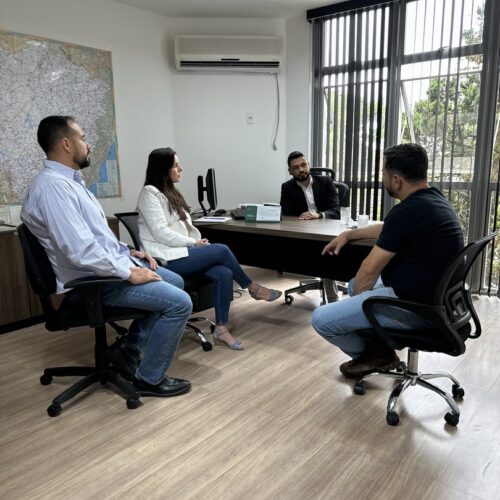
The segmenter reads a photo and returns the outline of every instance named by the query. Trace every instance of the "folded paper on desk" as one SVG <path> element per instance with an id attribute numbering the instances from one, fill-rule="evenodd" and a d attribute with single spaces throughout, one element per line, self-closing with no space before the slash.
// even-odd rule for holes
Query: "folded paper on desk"
<path id="1" fill-rule="evenodd" d="M 215 216 L 205 216 L 194 220 L 193 222 L 198 223 L 224 223 L 229 221 L 232 220 L 231 217 Z"/>
<path id="2" fill-rule="evenodd" d="M 246 205 L 245 220 L 249 222 L 281 222 L 281 206 L 277 205 L 259 204 L 253 205 Z"/>

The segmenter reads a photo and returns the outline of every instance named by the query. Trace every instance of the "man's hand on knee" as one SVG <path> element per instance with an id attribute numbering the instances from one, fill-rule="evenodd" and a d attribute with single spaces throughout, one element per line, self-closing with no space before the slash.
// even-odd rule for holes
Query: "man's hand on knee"
<path id="1" fill-rule="evenodd" d="M 135 267 L 130 268 L 131 274 L 128 280 L 131 284 L 136 285 L 147 283 L 153 281 L 161 281 L 161 277 L 155 272 L 147 268 Z"/>

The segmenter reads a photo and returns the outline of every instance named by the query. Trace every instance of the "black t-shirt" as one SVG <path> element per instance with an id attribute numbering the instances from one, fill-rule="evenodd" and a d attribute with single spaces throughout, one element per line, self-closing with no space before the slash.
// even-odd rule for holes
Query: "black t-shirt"
<path id="1" fill-rule="evenodd" d="M 431 304 L 436 287 L 444 272 L 455 256 L 463 247 L 463 234 L 452 206 L 437 188 L 430 188 L 417 191 L 400 203 L 393 207 L 385 219 L 383 229 L 376 244 L 381 248 L 396 254 L 382 272 L 382 280 L 384 285 L 392 287 L 399 298 Z"/>

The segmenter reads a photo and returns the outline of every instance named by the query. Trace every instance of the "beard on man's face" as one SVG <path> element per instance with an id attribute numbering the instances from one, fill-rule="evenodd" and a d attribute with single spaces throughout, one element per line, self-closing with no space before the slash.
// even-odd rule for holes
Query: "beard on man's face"
<path id="1" fill-rule="evenodd" d="M 395 196 L 395 193 L 391 190 L 389 188 L 385 187 L 385 190 L 388 195 L 392 198 L 396 197 Z"/>
<path id="2" fill-rule="evenodd" d="M 75 163 L 81 168 L 79 169 L 84 169 L 90 166 L 90 155 L 86 155 L 79 158 L 75 158 Z"/>
<path id="3" fill-rule="evenodd" d="M 308 180 L 310 176 L 310 172 L 301 172 L 295 176 L 295 179 L 302 182 Z"/>

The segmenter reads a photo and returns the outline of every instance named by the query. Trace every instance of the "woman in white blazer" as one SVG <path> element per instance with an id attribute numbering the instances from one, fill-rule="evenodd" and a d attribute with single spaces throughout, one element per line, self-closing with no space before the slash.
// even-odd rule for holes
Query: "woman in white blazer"
<path id="1" fill-rule="evenodd" d="M 208 240 L 203 238 L 197 228 L 193 226 L 189 213 L 189 207 L 181 194 L 173 184 L 179 182 L 182 170 L 176 152 L 170 148 L 159 148 L 149 154 L 145 184 L 139 196 L 137 209 L 139 213 L 138 224 L 143 247 L 151 255 L 165 259 L 169 269 L 184 277 L 200 274 L 204 274 L 214 282 L 214 297 L 216 325 L 213 335 L 215 344 L 222 344 L 234 350 L 240 350 L 244 348 L 239 340 L 234 339 L 227 327 L 234 280 L 243 288 L 248 288 L 250 295 L 256 300 L 274 301 L 281 296 L 281 292 L 260 285 L 249 278 L 242 268 L 229 248 L 222 244 L 209 244 Z"/>

